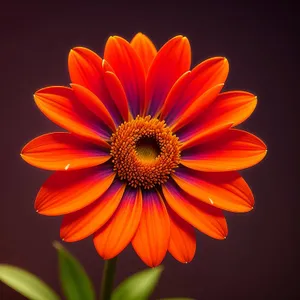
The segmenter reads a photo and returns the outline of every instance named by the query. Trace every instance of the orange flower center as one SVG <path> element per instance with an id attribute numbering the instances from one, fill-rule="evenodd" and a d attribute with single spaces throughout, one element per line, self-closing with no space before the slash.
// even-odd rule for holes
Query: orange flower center
<path id="1" fill-rule="evenodd" d="M 151 119 L 151 116 L 143 117 L 137 116 L 135 120 L 125 122 L 119 126 L 111 138 L 111 154 L 113 158 L 114 170 L 121 180 L 126 180 L 131 187 L 142 187 L 146 189 L 150 189 L 167 181 L 170 175 L 178 165 L 180 161 L 179 139 L 172 132 L 170 128 L 166 126 L 165 122 L 157 119 Z"/>

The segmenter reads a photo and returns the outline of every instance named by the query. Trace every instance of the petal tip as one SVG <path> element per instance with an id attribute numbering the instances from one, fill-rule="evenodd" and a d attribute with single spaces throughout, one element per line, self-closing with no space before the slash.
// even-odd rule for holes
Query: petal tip
<path id="1" fill-rule="evenodd" d="M 181 40 L 186 46 L 190 46 L 190 44 L 189 39 L 185 36 L 181 36 Z"/>
<path id="2" fill-rule="evenodd" d="M 262 156 L 263 159 L 266 155 L 268 151 L 267 146 L 262 140 L 258 138 L 260 140 L 258 141 L 259 143 L 257 146 L 261 149 L 257 149 L 262 151 L 263 158 Z"/>
<path id="3" fill-rule="evenodd" d="M 39 107 L 40 104 L 41 106 L 42 101 L 43 101 L 40 93 L 39 95 L 37 91 L 33 96 L 33 99 L 36 106 Z"/>
<path id="4" fill-rule="evenodd" d="M 76 239 L 72 239 L 72 235 L 68 236 L 68 233 L 64 233 L 60 232 L 60 237 L 62 241 L 67 242 L 73 242 L 77 241 Z"/>
<path id="5" fill-rule="evenodd" d="M 73 53 L 78 53 L 81 48 L 82 50 L 82 47 L 76 46 L 78 47 L 73 47 L 70 51 L 70 53 L 75 54 Z"/>
<path id="6" fill-rule="evenodd" d="M 110 65 L 107 60 L 103 58 L 102 61 L 102 66 L 101 64 L 103 71 L 106 73 L 104 74 L 109 73 L 113 73 L 112 70 L 111 66 Z"/>
<path id="7" fill-rule="evenodd" d="M 154 261 L 148 262 L 144 260 L 144 263 L 148 265 L 149 267 L 154 268 L 158 267 L 161 263 L 162 262 L 152 262 Z"/>
<path id="8" fill-rule="evenodd" d="M 182 262 L 182 263 L 187 264 L 191 262 L 194 258 L 195 252 L 192 257 L 190 257 L 186 256 Z"/>
<path id="9" fill-rule="evenodd" d="M 116 35 L 113 35 L 109 36 L 109 37 L 107 41 L 108 42 L 113 42 L 117 43 L 120 38 L 120 37 Z"/>
<path id="10" fill-rule="evenodd" d="M 246 203 L 250 205 L 247 205 L 245 203 L 244 209 L 240 212 L 245 213 L 252 211 L 254 207 L 253 208 L 253 204 L 248 203 Z"/>
<path id="11" fill-rule="evenodd" d="M 69 60 L 73 58 L 77 59 L 75 58 L 79 56 L 80 56 L 80 50 L 84 49 L 83 48 L 83 47 L 78 46 L 76 47 L 72 47 L 74 48 L 70 49 L 68 56 Z M 69 62 L 70 64 L 70 61 Z"/>
<path id="12" fill-rule="evenodd" d="M 111 43 L 115 42 L 115 36 L 112 36 L 112 35 L 108 37 L 106 44 L 106 46 L 110 44 Z"/>
<path id="13" fill-rule="evenodd" d="M 220 238 L 218 239 L 222 240 L 223 238 L 223 240 L 227 239 L 228 233 L 228 231 L 227 222 L 226 225 L 221 228 L 220 229 Z"/>
<path id="14" fill-rule="evenodd" d="M 222 57 L 223 66 L 228 74 L 229 71 L 229 62 L 227 58 L 226 57 Z"/>
<path id="15" fill-rule="evenodd" d="M 139 32 L 134 36 L 139 37 L 141 37 L 139 36 L 143 37 L 146 35 L 141 32 Z"/>
<path id="16" fill-rule="evenodd" d="M 38 214 L 39 213 L 40 215 L 49 216 L 54 216 L 57 214 L 53 214 L 51 211 L 51 209 L 49 210 L 47 206 L 45 208 L 45 203 L 40 203 L 42 204 L 35 204 L 34 208 Z"/>

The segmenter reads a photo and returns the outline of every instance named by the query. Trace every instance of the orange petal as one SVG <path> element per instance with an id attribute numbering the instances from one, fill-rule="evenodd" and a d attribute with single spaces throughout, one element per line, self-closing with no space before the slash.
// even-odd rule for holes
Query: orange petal
<path id="1" fill-rule="evenodd" d="M 128 100 L 124 89 L 119 79 L 114 72 L 106 70 L 104 74 L 104 79 L 110 93 L 111 97 L 115 103 L 119 110 L 124 120 L 127 121 L 129 120 L 130 113 L 129 109 Z M 104 60 L 103 59 L 104 65 L 106 65 L 107 67 L 108 63 Z"/>
<path id="2" fill-rule="evenodd" d="M 238 172 L 231 172 L 211 173 L 197 171 L 180 166 L 172 176 L 175 181 L 179 186 L 179 187 L 192 196 L 208 204 L 224 210 L 235 212 L 246 212 L 253 209 L 254 202 L 254 198 L 250 188 L 245 181 L 239 174 Z"/>
<path id="3" fill-rule="evenodd" d="M 202 144 L 213 140 L 224 134 L 230 129 L 232 128 L 233 124 L 234 123 L 223 123 L 225 124 L 220 123 L 222 124 L 218 124 L 215 126 L 210 126 L 206 127 L 201 130 L 197 131 L 192 131 L 187 134 L 187 133 L 181 135 L 177 132 L 176 134 L 181 142 L 180 150 L 182 151 L 188 148 L 199 145 L 200 143 Z M 184 138 L 182 137 L 179 136 L 184 136 Z"/>
<path id="4" fill-rule="evenodd" d="M 114 131 L 116 128 L 116 126 L 112 117 L 109 112 L 99 98 L 89 90 L 86 88 L 80 85 L 76 84 L 71 84 L 71 86 L 78 100 L 93 113 L 110 128 Z"/>
<path id="5" fill-rule="evenodd" d="M 69 54 L 68 61 L 69 70 L 70 76 L 72 82 L 78 84 L 87 88 L 95 94 L 100 98 L 101 98 L 104 88 L 103 84 L 102 63 L 102 59 L 95 53 L 89 49 L 82 47 L 76 47 L 71 50 Z"/>
<path id="6" fill-rule="evenodd" d="M 131 42 L 132 47 L 133 47 L 141 59 L 142 62 L 146 73 L 147 73 L 155 56 L 157 53 L 157 51 L 154 45 L 150 39 L 145 35 L 141 33 L 137 33 L 134 37 Z"/>
<path id="7" fill-rule="evenodd" d="M 79 139 L 70 133 L 58 132 L 45 134 L 34 139 L 25 145 L 21 153 L 23 159 L 30 164 L 36 167 L 48 170 L 72 170 L 95 166 L 105 162 L 111 158 L 109 152 Z"/>
<path id="8" fill-rule="evenodd" d="M 64 216 L 60 231 L 60 235 L 63 240 L 68 242 L 72 242 L 80 240 L 87 237 L 95 232 L 102 226 L 106 223 L 116 210 L 120 202 L 125 190 L 126 185 L 118 180 L 115 180 L 105 193 L 101 196 L 95 201 L 86 207 L 80 210 L 73 213 L 68 214 Z"/>
<path id="9" fill-rule="evenodd" d="M 132 244 L 136 252 L 143 261 L 150 267 L 154 267 L 160 264 L 165 256 L 168 248 L 170 235 L 170 220 L 165 205 L 163 201 L 155 190 L 151 190 L 147 191 L 143 191 L 143 211 L 138 229 L 132 241 Z"/>
<path id="10" fill-rule="evenodd" d="M 140 110 L 141 106 L 144 101 L 145 79 L 145 72 L 141 61 L 136 52 L 128 42 L 124 39 L 118 36 L 114 36 L 109 38 L 106 44 L 105 48 L 104 57 L 109 63 L 113 69 L 122 84 L 127 96 L 133 117 L 135 117 L 140 114 Z"/>
<path id="11" fill-rule="evenodd" d="M 116 124 L 118 125 L 122 123 L 122 119 L 114 102 L 111 98 L 104 81 L 104 73 L 102 65 L 103 61 L 97 54 L 90 50 L 86 48 L 82 47 L 76 47 L 71 50 L 69 54 L 68 64 L 71 81 L 76 84 L 86 87 L 88 89 L 99 98 L 108 110 L 112 116 Z"/>
<path id="12" fill-rule="evenodd" d="M 204 142 L 203 137 L 207 135 L 206 133 L 214 131 L 218 128 L 225 127 L 230 124 L 233 126 L 240 124 L 250 116 L 256 107 L 257 101 L 256 97 L 250 93 L 242 91 L 232 91 L 219 94 L 214 102 L 196 119 L 180 130 L 175 133 L 185 145 L 184 148 L 188 148 L 194 145 Z M 200 137 L 195 139 L 194 143 L 190 143 L 191 138 L 196 136 Z"/>
<path id="13" fill-rule="evenodd" d="M 103 194 L 111 185 L 115 177 L 110 164 L 93 167 L 94 168 L 70 171 L 59 171 L 50 176 L 46 182 L 43 185 L 37 195 L 35 203 L 35 208 L 40 214 L 47 215 L 61 215 L 70 213 L 79 210 L 93 202 Z"/>
<path id="14" fill-rule="evenodd" d="M 223 87 L 224 84 L 220 84 L 211 88 L 204 93 L 198 98 L 193 101 L 182 113 L 180 116 L 174 123 L 171 127 L 174 133 L 175 132 L 177 131 L 181 128 L 185 126 L 198 117 L 202 111 L 204 111 L 216 98 Z"/>
<path id="15" fill-rule="evenodd" d="M 54 86 L 41 89 L 36 92 L 34 96 L 35 101 L 40 110 L 53 122 L 69 131 L 82 137 L 90 140 L 93 142 L 108 148 L 110 147 L 106 141 L 110 138 L 110 130 L 106 127 L 100 125 L 98 118 L 85 108 L 78 100 L 75 96 L 73 90 L 69 88 L 60 86 Z"/>
<path id="16" fill-rule="evenodd" d="M 168 93 L 173 85 L 180 76 L 190 68 L 191 58 L 191 51 L 189 42 L 187 38 L 180 35 L 173 38 L 166 43 L 159 51 L 155 57 L 149 70 L 146 82 L 146 107 L 145 114 L 149 114 L 153 117 L 156 117 L 163 105 Z"/>
<path id="17" fill-rule="evenodd" d="M 255 108 L 257 104 L 257 97 L 249 92 L 241 91 L 228 91 L 220 94 L 212 104 L 205 112 L 201 117 L 201 122 L 208 125 L 212 122 L 214 124 L 219 124 L 228 122 L 232 122 L 234 126 L 238 125 L 247 119 L 251 115 Z"/>
<path id="18" fill-rule="evenodd" d="M 100 256 L 106 259 L 111 259 L 117 255 L 129 244 L 133 237 L 137 229 L 140 219 L 142 211 L 142 198 L 140 190 L 136 189 L 127 188 L 119 205 L 117 209 L 113 215 L 108 222 L 95 233 L 94 238 L 94 244 Z"/>
<path id="19" fill-rule="evenodd" d="M 168 208 L 168 212 L 170 217 L 170 240 L 168 249 L 174 258 L 183 263 L 187 263 L 191 261 L 194 257 L 196 249 L 196 239 L 195 232 L 194 228 L 175 213 L 174 213 L 172 209 Z"/>
<path id="20" fill-rule="evenodd" d="M 183 165 L 196 170 L 210 172 L 217 172 L 237 170 L 245 169 L 254 165 L 261 161 L 265 156 L 267 151 L 266 146 L 259 138 L 245 131 L 235 129 L 231 129 L 214 140 L 186 150 L 182 151 L 181 162 Z"/>
<path id="21" fill-rule="evenodd" d="M 227 236 L 228 232 L 227 224 L 222 212 L 219 208 L 207 204 L 193 197 L 185 192 L 173 181 L 168 181 L 162 188 L 164 196 L 167 202 L 170 206 L 180 217 L 200 231 L 215 239 L 223 239 Z"/>
<path id="22" fill-rule="evenodd" d="M 187 100 L 184 96 L 191 81 L 193 80 L 192 71 L 189 70 L 182 74 L 176 81 L 171 88 L 162 107 L 160 114 L 160 120 L 165 120 L 169 126 L 170 122 L 173 118 L 173 114 L 171 116 L 170 112 L 172 112 L 172 114 L 174 109 L 175 110 L 187 105 L 187 101 L 183 101 L 183 98 Z M 175 112 L 174 111 L 174 116 L 175 116 L 179 113 Z M 177 105 L 177 103 L 180 103 L 181 105 Z"/>
<path id="23" fill-rule="evenodd" d="M 214 57 L 204 61 L 187 74 L 183 75 L 174 85 L 168 95 L 161 113 L 161 119 L 166 120 L 167 124 L 172 124 L 186 109 L 186 108 L 208 90 L 217 85 L 224 84 L 228 74 L 229 66 L 227 59 L 223 57 Z"/>

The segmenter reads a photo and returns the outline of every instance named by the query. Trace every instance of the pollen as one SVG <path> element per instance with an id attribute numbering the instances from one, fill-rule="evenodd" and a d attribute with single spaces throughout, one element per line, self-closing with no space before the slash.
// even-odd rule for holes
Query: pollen
<path id="1" fill-rule="evenodd" d="M 131 186 L 135 188 L 142 187 L 146 189 L 150 189 L 166 182 L 180 162 L 180 144 L 178 138 L 164 122 L 150 116 L 144 117 L 137 116 L 134 120 L 122 123 L 111 137 L 111 151 L 112 161 L 114 165 L 114 170 L 119 178 L 126 181 Z"/>

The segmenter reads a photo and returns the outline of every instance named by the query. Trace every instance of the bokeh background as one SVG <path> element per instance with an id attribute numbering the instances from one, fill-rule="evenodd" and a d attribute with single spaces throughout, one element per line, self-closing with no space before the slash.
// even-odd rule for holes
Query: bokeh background
<path id="1" fill-rule="evenodd" d="M 168 255 L 164 261 L 165 270 L 153 297 L 189 296 L 201 300 L 253 299 L 257 300 L 280 299 L 299 299 L 299 270 L 297 266 L 297 221 L 300 195 L 296 191 L 298 180 L 299 156 L 297 152 L 299 111 L 297 107 L 299 100 L 299 54 L 296 4 L 291 1 L 266 3 L 262 1 L 183 1 L 170 3 L 147 1 L 140 1 L 137 6 L 125 1 L 76 1 L 68 2 L 41 1 L 34 3 L 9 1 L 1 4 L 0 19 L 0 66 L 1 136 L 0 243 L 0 262 L 19 266 L 36 274 L 60 292 L 57 276 L 57 257 L 51 242 L 59 239 L 59 229 L 61 218 L 44 217 L 34 213 L 33 204 L 38 189 L 50 173 L 33 168 L 22 161 L 19 155 L 22 146 L 33 137 L 58 129 L 40 113 L 34 104 L 32 95 L 39 88 L 50 85 L 68 85 L 67 57 L 69 49 L 75 46 L 89 47 L 101 55 L 106 39 L 111 35 L 120 35 L 130 40 L 137 31 L 145 32 L 159 48 L 165 41 L 177 34 L 184 34 L 190 39 L 193 53 L 193 65 L 211 56 L 220 55 L 228 57 L 231 69 L 225 90 L 234 89 L 248 90 L 258 95 L 259 102 L 254 115 L 241 127 L 256 134 L 266 141 L 270 152 L 260 165 L 242 172 L 255 194 L 256 204 L 254 211 L 246 214 L 226 214 L 229 227 L 229 235 L 226 241 L 218 241 L 197 233 L 197 252 L 193 262 L 186 265 L 180 264 Z M 65 246 L 80 259 L 96 285 L 100 284 L 103 262 L 95 252 L 91 239 Z M 119 257 L 116 282 L 146 267 L 129 246 Z M 24 298 L 0 283 L 0 300 Z"/>

